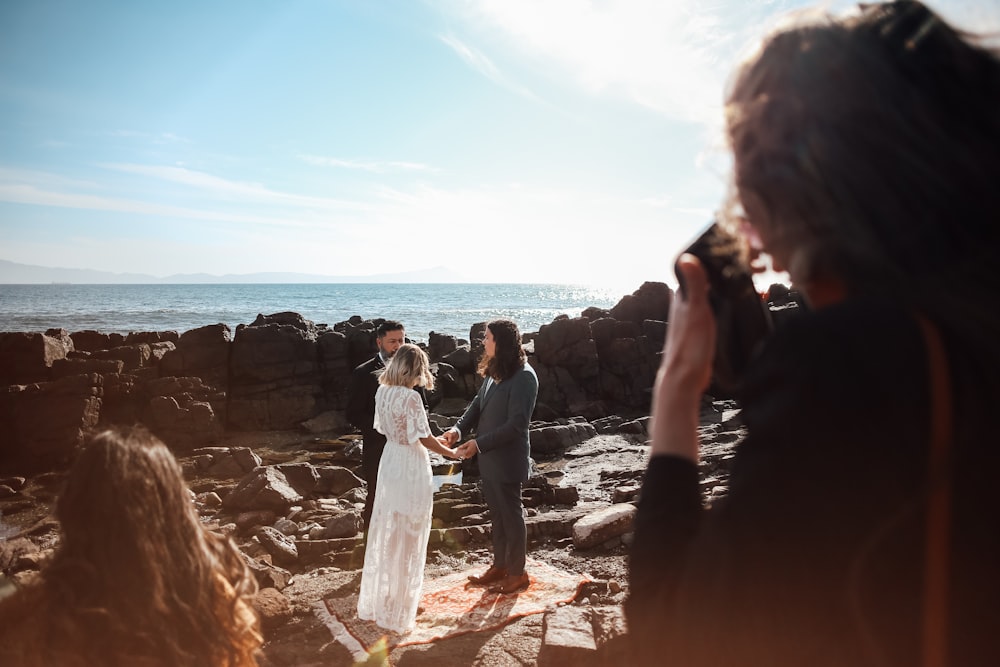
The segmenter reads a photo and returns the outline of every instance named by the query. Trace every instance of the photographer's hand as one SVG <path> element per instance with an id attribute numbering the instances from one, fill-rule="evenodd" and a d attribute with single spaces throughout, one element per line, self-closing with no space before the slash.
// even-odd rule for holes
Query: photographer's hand
<path id="1" fill-rule="evenodd" d="M 709 285 L 706 272 L 697 258 L 685 253 L 678 259 L 678 266 L 684 277 L 686 296 L 682 298 L 679 291 L 674 295 L 669 316 L 668 333 L 654 387 L 652 407 L 652 438 L 651 455 L 669 454 L 698 461 L 697 431 L 701 396 L 710 383 L 717 335 L 715 319 L 708 300 Z"/>

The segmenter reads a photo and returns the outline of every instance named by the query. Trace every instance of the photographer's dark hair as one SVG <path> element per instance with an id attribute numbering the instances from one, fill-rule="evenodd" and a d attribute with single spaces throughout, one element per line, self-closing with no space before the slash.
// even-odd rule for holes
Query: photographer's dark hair
<path id="1" fill-rule="evenodd" d="M 821 261 L 829 265 L 853 287 L 870 285 L 874 276 L 896 289 L 908 292 L 918 283 L 938 281 L 939 274 L 985 251 L 983 243 L 996 244 L 1000 194 L 995 177 L 1000 170 L 1000 65 L 996 56 L 949 26 L 920 2 L 905 1 L 867 6 L 855 19 L 789 29 L 769 38 L 760 57 L 739 71 L 727 105 L 737 189 L 752 224 L 775 246 L 806 251 L 799 277 L 810 278 Z"/>
<path id="2" fill-rule="evenodd" d="M 488 322 L 487 327 L 495 342 L 495 354 L 491 357 L 484 356 L 479 362 L 478 371 L 481 376 L 493 378 L 497 383 L 508 379 L 525 366 L 526 356 L 522 346 L 522 338 L 517 324 L 504 318 Z"/>
<path id="3" fill-rule="evenodd" d="M 377 337 L 381 339 L 388 333 L 392 331 L 397 331 L 405 329 L 404 325 L 400 322 L 392 320 L 387 320 L 378 325 L 376 331 Z"/>
<path id="4" fill-rule="evenodd" d="M 1000 282 L 995 260 L 1000 243 L 1000 192 L 996 176 L 1000 171 L 1000 58 L 983 41 L 953 28 L 919 1 L 906 0 L 861 6 L 860 14 L 844 20 L 820 19 L 779 31 L 765 40 L 761 53 L 738 70 L 727 100 L 727 129 L 734 156 L 735 198 L 773 255 L 784 254 L 793 280 L 802 285 L 832 276 L 840 277 L 849 294 L 880 292 L 908 301 L 938 323 L 985 350 L 994 349 L 1000 326 L 998 310 L 984 305 L 995 301 Z"/>

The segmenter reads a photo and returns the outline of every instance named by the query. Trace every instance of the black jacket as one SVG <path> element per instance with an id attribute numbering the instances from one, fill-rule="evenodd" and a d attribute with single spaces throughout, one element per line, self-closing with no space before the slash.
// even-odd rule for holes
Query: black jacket
<path id="1" fill-rule="evenodd" d="M 748 431 L 733 460 L 728 497 L 703 511 L 696 465 L 670 455 L 651 458 L 641 492 L 630 562 L 630 594 L 625 606 L 631 639 L 641 664 L 714 665 L 919 665 L 930 399 L 927 356 L 917 320 L 905 309 L 889 302 L 850 302 L 798 316 L 775 333 L 751 368 L 742 397 L 742 417 Z M 983 368 L 975 352 L 950 341 L 944 329 L 956 410 L 952 454 L 961 471 L 952 477 L 949 655 L 953 665 L 989 665 L 1000 652 L 1000 495 L 992 489 L 1000 448 L 989 406 L 996 400 L 999 369 Z"/>
<path id="2" fill-rule="evenodd" d="M 375 354 L 373 358 L 359 365 L 353 370 L 348 387 L 347 404 L 345 410 L 345 415 L 349 423 L 359 429 L 363 435 L 365 444 L 374 443 L 378 445 L 384 445 L 386 440 L 384 436 L 373 428 L 375 406 L 375 396 L 378 386 L 378 378 L 385 365 L 382 360 L 380 354 Z M 428 406 L 427 397 L 423 387 L 418 386 L 414 389 L 420 393 L 425 410 Z"/>

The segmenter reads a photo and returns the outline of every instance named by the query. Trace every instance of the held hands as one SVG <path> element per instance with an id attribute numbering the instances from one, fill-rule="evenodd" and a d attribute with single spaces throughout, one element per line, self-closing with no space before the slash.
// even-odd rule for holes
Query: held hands
<path id="1" fill-rule="evenodd" d="M 472 439 L 453 449 L 452 448 L 459 439 L 459 434 L 454 430 L 450 429 L 437 438 L 438 442 L 445 448 L 452 452 L 451 458 L 462 459 L 470 458 L 478 452 L 478 448 L 476 440 Z"/>
<path id="2" fill-rule="evenodd" d="M 460 458 L 465 459 L 470 458 L 478 452 L 477 441 L 473 439 L 459 446 L 456 450 Z"/>
<path id="3" fill-rule="evenodd" d="M 448 458 L 459 460 L 465 457 L 460 454 L 461 447 L 457 448 L 453 448 L 452 445 L 457 441 L 458 437 L 456 432 L 450 430 L 439 436 L 437 436 L 436 439 L 443 449 L 440 453 Z"/>

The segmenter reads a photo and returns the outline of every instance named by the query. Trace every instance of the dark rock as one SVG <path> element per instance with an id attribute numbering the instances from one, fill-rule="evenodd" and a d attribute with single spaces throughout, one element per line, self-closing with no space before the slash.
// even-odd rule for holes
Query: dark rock
<path id="1" fill-rule="evenodd" d="M 300 563 L 312 563 L 325 556 L 332 553 L 345 554 L 350 554 L 362 544 L 362 538 L 358 536 L 350 536 L 346 538 L 328 539 L 317 539 L 301 540 L 297 542 L 299 553 Z"/>
<path id="2" fill-rule="evenodd" d="M 618 432 L 621 425 L 625 420 L 621 417 L 616 415 L 613 415 L 595 420 L 591 423 L 598 434 L 606 434 Z"/>
<path id="3" fill-rule="evenodd" d="M 315 494 L 322 496 L 340 496 L 351 490 L 365 486 L 365 482 L 345 467 L 337 466 L 319 466 L 315 468 L 319 478 L 315 488 Z"/>
<path id="4" fill-rule="evenodd" d="M 257 528 L 266 525 L 272 524 L 276 521 L 277 517 L 276 513 L 271 510 L 253 510 L 239 513 L 235 519 L 235 524 L 238 530 L 246 533 L 251 532 L 255 532 Z"/>
<path id="5" fill-rule="evenodd" d="M 289 599 L 275 588 L 264 588 L 259 590 L 254 600 L 253 605 L 261 620 L 263 630 L 272 630 L 286 623 L 293 615 L 293 609 Z"/>
<path id="6" fill-rule="evenodd" d="M 589 423 L 584 422 L 562 425 L 548 426 L 530 430 L 529 433 L 532 456 L 550 457 L 563 452 L 597 435 L 596 429 Z"/>
<path id="7" fill-rule="evenodd" d="M 590 322 L 584 318 L 556 319 L 550 324 L 541 326 L 535 341 L 535 355 L 542 364 L 585 370 L 574 374 L 579 378 L 596 375 L 598 370 L 597 348 L 591 335 Z"/>
<path id="8" fill-rule="evenodd" d="M 574 545 L 577 549 L 584 550 L 592 548 L 631 531 L 637 509 L 634 505 L 626 503 L 609 506 L 586 515 L 573 525 L 573 537 Z"/>
<path id="9" fill-rule="evenodd" d="M 71 333 L 70 336 L 74 343 L 74 347 L 76 351 L 91 352 L 110 349 L 115 346 L 110 335 L 92 330 L 85 330 L 83 331 Z"/>
<path id="10" fill-rule="evenodd" d="M 222 507 L 222 501 L 220 496 L 216 492 L 212 491 L 213 492 L 204 492 L 197 495 L 194 501 L 201 507 L 209 509 L 217 509 Z"/>
<path id="11" fill-rule="evenodd" d="M 673 294 L 672 290 L 663 282 L 646 282 L 631 295 L 624 296 L 610 311 L 611 317 L 623 321 L 630 321 L 640 325 L 644 320 L 654 320 L 667 321 Z"/>
<path id="12" fill-rule="evenodd" d="M 454 523 L 464 517 L 485 512 L 487 508 L 483 504 L 475 503 L 471 503 L 464 498 L 435 498 L 433 506 L 433 517 L 442 521 L 446 524 Z"/>
<path id="13" fill-rule="evenodd" d="M 230 346 L 232 338 L 230 328 L 222 323 L 193 329 L 183 333 L 176 342 L 176 348 L 164 354 L 160 366 L 161 376 L 195 376 L 200 378 L 205 384 L 223 389 L 227 386 Z"/>
<path id="14" fill-rule="evenodd" d="M 143 343 L 141 344 L 125 345 L 116 347 L 112 349 L 93 352 L 91 356 L 95 359 L 102 359 L 119 360 L 123 362 L 125 371 L 131 371 L 145 367 L 149 364 L 152 354 L 151 347 L 147 344 Z"/>
<path id="15" fill-rule="evenodd" d="M 472 350 L 470 345 L 464 344 L 455 349 L 451 352 L 441 357 L 442 361 L 452 366 L 461 374 L 471 374 L 475 372 L 475 366 L 473 362 Z"/>
<path id="16" fill-rule="evenodd" d="M 118 359 L 82 358 L 69 358 L 58 359 L 53 362 L 51 373 L 53 379 L 74 375 L 96 373 L 104 375 L 121 373 L 124 369 L 125 363 Z"/>
<path id="17" fill-rule="evenodd" d="M 362 526 L 362 521 L 361 514 L 356 511 L 343 511 L 335 514 L 324 522 L 321 528 L 310 531 L 309 537 L 313 540 L 318 540 L 348 538 L 357 535 Z"/>
<path id="18" fill-rule="evenodd" d="M 342 433 L 348 432 L 352 429 L 341 410 L 328 410 L 308 420 L 304 421 L 300 424 L 301 428 L 307 432 L 312 433 L 327 433 L 332 431 Z"/>
<path id="19" fill-rule="evenodd" d="M 591 620 L 591 611 L 586 608 L 570 605 L 552 609 L 545 612 L 543 619 L 543 640 L 538 659 L 538 667 L 577 667 L 582 664 L 592 664 L 597 652 L 597 645 Z"/>
<path id="20" fill-rule="evenodd" d="M 592 321 L 609 317 L 610 313 L 609 310 L 591 306 L 582 310 L 581 317 Z"/>
<path id="21" fill-rule="evenodd" d="M 273 558 L 275 563 L 284 567 L 293 566 L 300 560 L 295 540 L 270 526 L 263 526 L 258 529 L 256 536 L 264 548 Z"/>
<path id="22" fill-rule="evenodd" d="M 241 477 L 249 473 L 262 464 L 261 458 L 249 448 L 243 447 L 235 447 L 233 448 L 209 448 L 193 450 L 192 454 L 197 455 L 210 452 L 210 459 L 205 467 L 205 471 L 209 474 L 216 477 Z"/>
<path id="23" fill-rule="evenodd" d="M 125 337 L 124 345 L 143 344 L 147 344 L 151 346 L 164 343 L 176 344 L 181 337 L 177 331 L 169 330 L 170 331 L 152 332 L 131 332 Z"/>
<path id="24" fill-rule="evenodd" d="M 254 322 L 249 325 L 251 327 L 257 327 L 275 324 L 282 326 L 291 326 L 305 332 L 310 332 L 315 334 L 316 328 L 313 322 L 304 318 L 298 313 L 286 311 L 269 315 L 258 314 Z"/>
<path id="25" fill-rule="evenodd" d="M 644 417 L 642 418 L 622 423 L 619 429 L 622 434 L 648 435 L 648 430 L 650 418 L 648 417 Z"/>
<path id="26" fill-rule="evenodd" d="M 199 401 L 188 401 L 183 407 L 174 396 L 154 396 L 150 401 L 146 414 L 148 423 L 152 431 L 175 450 L 186 451 L 217 440 L 223 434 L 223 426 L 216 416 L 210 403 Z"/>
<path id="27" fill-rule="evenodd" d="M 437 361 L 442 359 L 447 355 L 453 353 L 458 347 L 457 339 L 452 335 L 441 334 L 431 331 L 428 340 L 429 340 L 427 353 L 431 361 Z"/>
<path id="28" fill-rule="evenodd" d="M 640 487 L 636 486 L 625 486 L 621 487 L 616 487 L 612 493 L 612 504 L 628 503 L 637 499 L 639 493 Z"/>
<path id="29" fill-rule="evenodd" d="M 318 356 L 318 366 L 325 408 L 341 414 L 346 405 L 347 391 L 351 372 L 354 367 L 350 365 L 349 348 L 347 338 L 343 333 L 336 331 L 326 331 L 319 334 L 317 338 L 316 345 Z"/>
<path id="30" fill-rule="evenodd" d="M 294 537 L 299 532 L 300 528 L 299 524 L 293 521 L 283 517 L 279 517 L 272 527 L 285 535 Z"/>
<path id="31" fill-rule="evenodd" d="M 15 476 L 11 477 L 6 477 L 0 478 L 0 484 L 8 487 L 16 491 L 23 489 L 27 481 L 25 477 L 19 476 Z"/>
<path id="32" fill-rule="evenodd" d="M 242 480 L 233 491 L 226 496 L 223 500 L 224 507 L 231 510 L 268 509 L 283 511 L 293 504 L 300 502 L 305 499 L 288 482 L 283 473 L 273 466 L 265 466 L 257 469 Z"/>
<path id="33" fill-rule="evenodd" d="M 296 326 L 271 323 L 239 328 L 232 346 L 230 378 L 229 425 L 244 430 L 278 430 L 295 428 L 302 422 L 318 414 L 323 406 L 324 395 L 319 370 L 315 330 L 302 330 Z"/>
<path id="34" fill-rule="evenodd" d="M 651 346 L 658 349 L 662 347 L 666 339 L 667 329 L 667 322 L 658 320 L 644 320 L 642 324 L 642 335 L 645 336 Z"/>
<path id="35" fill-rule="evenodd" d="M 603 347 L 601 355 L 600 383 L 605 397 L 617 404 L 635 407 L 648 407 L 650 398 L 649 392 L 655 378 L 658 361 L 656 354 L 645 337 L 641 336 L 637 338 L 614 338 Z"/>
<path id="36" fill-rule="evenodd" d="M 0 440 L 0 465 L 5 469 L 27 472 L 58 469 L 67 464 L 87 431 L 97 425 L 101 407 L 102 376 L 95 374 L 71 376 L 40 384 L 8 387 L 6 393 L 0 393 L 0 431 L 6 436 Z"/>
<path id="37" fill-rule="evenodd" d="M 287 587 L 293 577 L 289 571 L 257 558 L 251 558 L 243 554 L 244 558 L 258 583 L 259 588 L 274 588 L 278 590 L 282 590 Z"/>
<path id="38" fill-rule="evenodd" d="M 39 547 L 32 541 L 24 537 L 16 537 L 10 540 L 0 539 L 0 572 L 5 573 L 10 573 L 17 570 L 15 564 L 22 561 L 25 556 L 32 554 L 38 554 L 40 551 Z"/>
<path id="39" fill-rule="evenodd" d="M 289 485 L 300 495 L 304 498 L 309 498 L 313 497 L 319 480 L 319 475 L 315 467 L 307 463 L 288 463 L 275 466 L 284 476 Z"/>
<path id="40" fill-rule="evenodd" d="M 56 360 L 66 358 L 69 352 L 73 350 L 73 342 L 65 330 L 50 330 L 55 335 L 17 332 L 0 333 L 0 385 L 27 384 L 48 381 L 51 377 L 50 369 Z"/>

